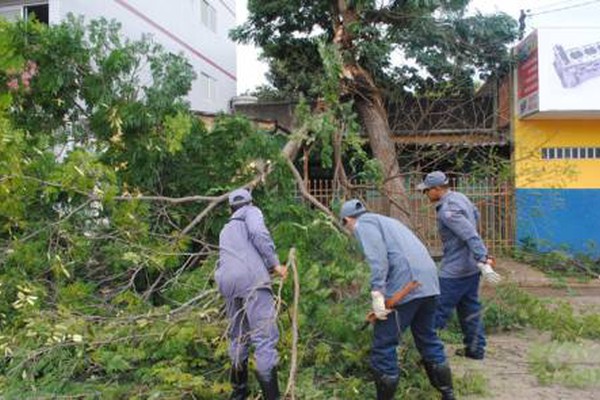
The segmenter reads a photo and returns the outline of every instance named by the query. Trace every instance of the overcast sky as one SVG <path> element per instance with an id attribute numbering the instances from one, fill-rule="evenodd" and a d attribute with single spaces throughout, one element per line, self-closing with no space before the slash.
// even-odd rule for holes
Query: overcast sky
<path id="1" fill-rule="evenodd" d="M 518 20 L 521 9 L 529 10 L 532 16 L 527 19 L 527 31 L 537 28 L 557 27 L 595 27 L 600 28 L 600 0 L 505 0 L 501 1 L 491 0 L 471 0 L 471 11 L 478 10 L 483 13 L 488 13 L 496 11 L 504 11 Z M 251 46 L 238 46 L 237 61 L 237 93 L 241 94 L 258 86 L 267 83 L 264 75 L 267 70 L 266 66 L 257 59 L 258 50 Z M 236 0 L 236 14 L 238 23 L 243 23 L 247 17 L 247 0 Z"/>

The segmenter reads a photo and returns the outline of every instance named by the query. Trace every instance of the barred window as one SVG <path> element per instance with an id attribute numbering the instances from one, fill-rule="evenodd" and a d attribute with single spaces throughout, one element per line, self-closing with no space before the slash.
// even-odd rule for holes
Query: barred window
<path id="1" fill-rule="evenodd" d="M 564 159 L 600 159 L 600 147 L 545 147 L 541 149 L 541 158 L 545 160 Z"/>

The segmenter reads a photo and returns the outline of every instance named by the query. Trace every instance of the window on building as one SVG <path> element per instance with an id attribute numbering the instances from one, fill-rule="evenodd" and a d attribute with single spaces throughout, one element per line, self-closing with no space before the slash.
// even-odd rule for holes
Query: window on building
<path id="1" fill-rule="evenodd" d="M 201 0 L 201 18 L 202 24 L 214 32 L 216 32 L 216 23 L 217 25 L 216 16 L 216 9 L 206 0 Z"/>
<path id="2" fill-rule="evenodd" d="M 49 22 L 49 5 L 41 1 L 34 4 L 24 5 L 12 5 L 4 6 L 0 5 L 0 17 L 2 17 L 9 21 L 15 21 L 22 18 L 29 19 L 33 18 L 35 16 L 36 20 L 47 25 Z M 27 3 L 33 3 L 32 1 Z"/>
<path id="3" fill-rule="evenodd" d="M 23 14 L 24 18 L 29 19 L 35 17 L 37 21 L 47 24 L 49 23 L 49 8 L 48 4 L 38 4 L 34 5 L 30 5 L 23 8 Z"/>
<path id="4" fill-rule="evenodd" d="M 548 147 L 541 149 L 541 157 L 546 160 L 553 159 L 600 159 L 600 148 L 588 147 Z"/>
<path id="5" fill-rule="evenodd" d="M 201 72 L 200 77 L 201 94 L 202 98 L 210 100 L 215 100 L 216 96 L 216 80 L 207 74 Z"/>

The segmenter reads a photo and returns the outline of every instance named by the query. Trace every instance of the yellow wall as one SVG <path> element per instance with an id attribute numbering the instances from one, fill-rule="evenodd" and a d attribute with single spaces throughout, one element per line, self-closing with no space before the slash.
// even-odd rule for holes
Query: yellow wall
<path id="1" fill-rule="evenodd" d="M 515 163 L 516 183 L 516 188 L 546 188 L 579 189 L 600 188 L 600 159 L 548 160 L 541 160 L 541 149 L 545 147 L 600 147 L 600 119 L 568 120 L 520 120 L 516 118 L 514 122 Z"/>

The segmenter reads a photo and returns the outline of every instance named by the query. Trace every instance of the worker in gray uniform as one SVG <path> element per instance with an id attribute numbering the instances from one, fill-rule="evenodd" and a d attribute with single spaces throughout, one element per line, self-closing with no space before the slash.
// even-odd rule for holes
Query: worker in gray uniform
<path id="1" fill-rule="evenodd" d="M 344 225 L 354 234 L 371 269 L 371 278 L 370 282 L 373 313 L 375 317 L 374 336 L 371 353 L 371 367 L 374 373 L 378 400 L 393 400 L 399 380 L 399 371 L 396 348 L 399 344 L 400 335 L 410 326 L 416 347 L 422 358 L 431 384 L 441 392 L 443 400 L 454 400 L 454 396 L 450 366 L 447 361 L 443 344 L 436 334 L 434 322 L 439 286 L 436 266 L 422 242 L 405 226 L 395 219 L 368 212 L 361 201 L 354 199 L 346 202 L 342 205 L 340 216 Z M 419 284 L 397 303 L 386 306 L 386 301 L 393 298 L 408 285 L 415 282 Z"/>
<path id="2" fill-rule="evenodd" d="M 436 207 L 438 229 L 443 246 L 443 255 L 440 272 L 440 295 L 436 318 L 436 328 L 440 329 L 445 327 L 455 308 L 463 335 L 464 348 L 457 351 L 458 355 L 479 360 L 483 359 L 485 354 L 486 341 L 482 319 L 482 308 L 479 299 L 479 285 L 481 276 L 492 284 L 498 283 L 502 278 L 493 269 L 494 262 L 477 230 L 479 212 L 473 203 L 463 194 L 449 189 L 447 176 L 442 171 L 436 171 L 427 175 L 422 183 L 416 187 L 422 191 Z"/>
<path id="3" fill-rule="evenodd" d="M 257 374 L 264 400 L 275 400 L 280 398 L 277 376 L 278 354 L 276 348 L 279 336 L 276 320 L 276 311 L 271 284 L 271 274 L 278 274 L 284 279 L 287 273 L 287 268 L 280 264 L 272 238 L 265 224 L 261 210 L 252 204 L 252 195 L 245 189 L 236 189 L 229 196 L 229 203 L 232 213 L 229 220 L 220 232 L 219 245 L 219 258 L 215 278 L 221 295 L 225 298 L 227 315 L 230 323 L 228 333 L 229 341 L 229 355 L 232 361 L 231 378 L 233 390 L 230 400 L 245 400 L 248 395 L 248 352 L 250 344 L 254 345 Z"/>

